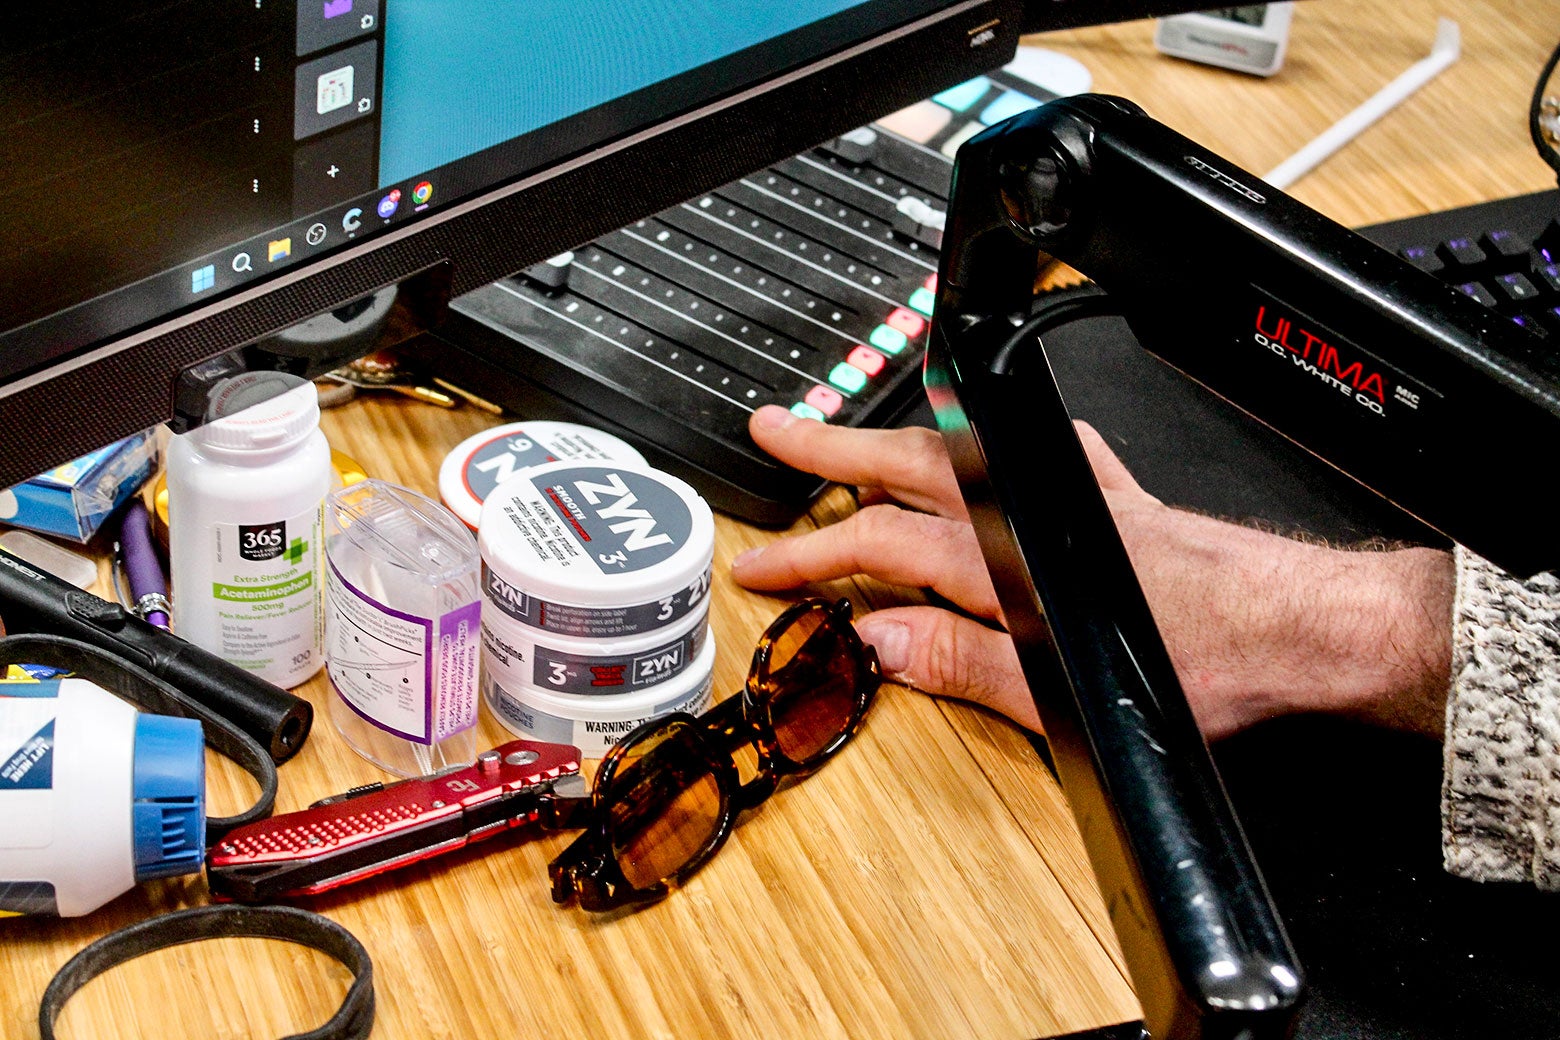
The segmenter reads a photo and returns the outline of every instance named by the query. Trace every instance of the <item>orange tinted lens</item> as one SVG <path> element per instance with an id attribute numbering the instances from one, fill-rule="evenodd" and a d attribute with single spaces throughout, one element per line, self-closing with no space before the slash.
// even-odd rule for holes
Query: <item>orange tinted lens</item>
<path id="1" fill-rule="evenodd" d="M 774 639 L 766 688 L 769 692 L 769 712 L 779 751 L 794 762 L 805 763 L 833 744 L 848 728 L 856 703 L 856 666 L 854 650 L 847 644 L 845 634 L 828 621 L 829 613 L 820 607 L 809 611 Z"/>
<path id="2" fill-rule="evenodd" d="M 701 853 L 716 834 L 720 816 L 720 792 L 715 776 L 706 772 L 673 796 L 660 814 L 645 821 L 645 825 L 626 838 L 619 836 L 616 858 L 625 877 L 635 888 L 644 889 L 671 878 Z"/>
<path id="3" fill-rule="evenodd" d="M 819 632 L 827 626 L 828 614 L 824 608 L 815 606 L 804 611 L 778 633 L 770 632 L 770 652 L 768 662 L 768 673 L 772 680 L 780 680 L 788 668 L 794 663 L 806 668 L 808 659 L 816 656 L 816 649 L 809 649 L 808 645 Z"/>
<path id="4" fill-rule="evenodd" d="M 626 879 L 636 888 L 645 889 L 674 876 L 705 849 L 719 830 L 722 808 L 720 784 L 698 752 L 692 732 L 684 725 L 671 735 L 642 742 L 650 746 L 635 748 L 625 757 L 613 782 L 608 808 L 611 818 L 615 858 Z"/>

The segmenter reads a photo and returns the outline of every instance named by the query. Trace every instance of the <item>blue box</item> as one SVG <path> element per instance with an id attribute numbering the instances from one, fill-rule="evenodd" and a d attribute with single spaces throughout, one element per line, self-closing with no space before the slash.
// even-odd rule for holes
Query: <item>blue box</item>
<path id="1" fill-rule="evenodd" d="M 94 535 L 105 518 L 150 478 L 158 460 L 157 442 L 151 431 L 145 431 L 90 453 L 0 493 L 0 522 L 84 543 Z"/>

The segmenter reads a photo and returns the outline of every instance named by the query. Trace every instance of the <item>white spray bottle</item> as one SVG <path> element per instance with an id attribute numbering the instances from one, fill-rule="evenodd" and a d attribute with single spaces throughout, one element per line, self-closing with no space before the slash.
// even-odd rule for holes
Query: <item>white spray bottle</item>
<path id="1" fill-rule="evenodd" d="M 204 754 L 201 725 L 195 720 L 138 713 L 132 705 L 82 678 L 0 682 L 0 917 L 27 914 L 85 915 L 144 880 L 200 871 L 204 856 Z"/>

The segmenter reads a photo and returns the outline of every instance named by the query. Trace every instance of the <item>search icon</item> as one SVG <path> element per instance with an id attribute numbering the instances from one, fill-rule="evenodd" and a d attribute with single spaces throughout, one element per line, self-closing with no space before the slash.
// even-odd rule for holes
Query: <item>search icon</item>
<path id="1" fill-rule="evenodd" d="M 250 256 L 247 252 L 239 252 L 233 259 L 231 264 L 232 268 L 235 273 L 242 273 L 252 271 L 252 264 Z"/>

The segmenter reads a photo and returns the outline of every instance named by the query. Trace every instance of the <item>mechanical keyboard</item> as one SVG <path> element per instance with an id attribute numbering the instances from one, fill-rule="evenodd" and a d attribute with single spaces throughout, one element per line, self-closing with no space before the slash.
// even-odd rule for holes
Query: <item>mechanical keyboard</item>
<path id="1" fill-rule="evenodd" d="M 1361 229 L 1363 235 L 1397 252 L 1400 257 L 1451 284 L 1488 307 L 1506 315 L 1533 334 L 1517 360 L 1560 386 L 1560 191 L 1547 191 L 1436 213 Z"/>
<path id="2" fill-rule="evenodd" d="M 439 338 L 456 348 L 438 362 L 450 377 L 525 417 L 575 419 L 634 442 L 653 464 L 687 478 L 714 507 L 760 524 L 789 524 L 827 485 L 773 462 L 746 433 L 747 417 L 762 404 L 780 404 L 803 416 L 856 426 L 887 426 L 921 398 L 921 365 L 954 153 L 964 138 L 1053 96 L 1014 74 L 1009 66 L 952 88 L 882 121 L 585 244 L 565 255 L 456 299 Z"/>

